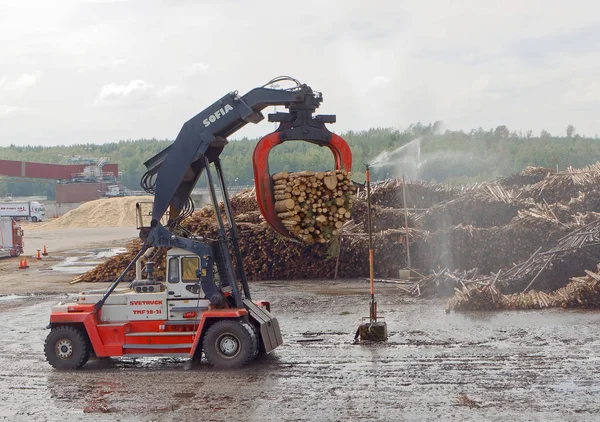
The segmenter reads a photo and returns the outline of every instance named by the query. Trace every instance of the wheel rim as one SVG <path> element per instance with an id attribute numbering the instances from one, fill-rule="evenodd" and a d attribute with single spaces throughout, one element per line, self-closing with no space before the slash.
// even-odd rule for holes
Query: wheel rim
<path id="1" fill-rule="evenodd" d="M 66 360 L 72 357 L 73 353 L 73 343 L 68 339 L 65 338 L 58 340 L 55 346 L 55 352 L 56 356 L 63 360 Z"/>
<path id="2" fill-rule="evenodd" d="M 234 336 L 230 334 L 223 334 L 219 336 L 216 342 L 217 348 L 218 353 L 223 357 L 229 359 L 233 358 L 240 353 L 240 343 L 238 339 Z"/>

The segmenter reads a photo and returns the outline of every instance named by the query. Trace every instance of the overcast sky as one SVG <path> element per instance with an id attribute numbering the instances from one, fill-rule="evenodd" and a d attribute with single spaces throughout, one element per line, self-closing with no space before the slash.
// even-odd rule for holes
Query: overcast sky
<path id="1" fill-rule="evenodd" d="M 146 137 L 174 139 L 184 122 L 229 91 L 237 90 L 242 94 L 280 74 L 291 75 L 325 94 L 321 112 L 338 114 L 337 132 L 381 126 L 403 129 L 412 123 L 442 120 L 451 129 L 491 128 L 504 123 L 512 130 L 545 130 L 561 135 L 571 122 L 580 134 L 600 134 L 600 3 L 577 1 L 349 1 L 225 1 L 0 0 L 0 145 L 98 143 Z M 274 126 L 265 122 L 247 126 L 234 137 L 266 135 Z"/>

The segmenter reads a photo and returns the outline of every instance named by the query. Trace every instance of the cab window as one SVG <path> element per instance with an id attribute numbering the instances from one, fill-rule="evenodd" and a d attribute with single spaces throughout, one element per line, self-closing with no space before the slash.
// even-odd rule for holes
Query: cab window
<path id="1" fill-rule="evenodd" d="M 196 276 L 196 271 L 199 267 L 199 257 L 185 257 L 181 259 L 182 275 L 182 282 L 197 282 L 198 280 Z"/>
<path id="2" fill-rule="evenodd" d="M 168 282 L 171 283 L 177 283 L 179 280 L 179 265 L 178 258 L 174 257 L 169 259 L 169 267 Z"/>

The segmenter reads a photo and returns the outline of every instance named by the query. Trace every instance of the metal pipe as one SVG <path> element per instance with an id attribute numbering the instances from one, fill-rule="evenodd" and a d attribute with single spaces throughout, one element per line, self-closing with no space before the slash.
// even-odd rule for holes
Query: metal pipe
<path id="1" fill-rule="evenodd" d="M 227 276 L 237 307 L 240 308 L 243 306 L 240 292 L 235 279 L 235 275 L 232 270 L 233 266 L 231 261 L 231 257 L 227 245 L 227 240 L 222 217 L 210 169 L 210 164 L 208 158 L 205 157 L 205 172 L 208 186 L 216 217 L 218 224 L 218 233 L 220 246 L 222 250 L 223 259 L 225 260 L 225 267 L 227 272 Z"/>
<path id="2" fill-rule="evenodd" d="M 250 292 L 243 264 L 243 260 L 241 255 L 239 243 L 239 237 L 236 224 L 235 224 L 233 212 L 231 206 L 228 192 L 224 178 L 224 176 L 219 157 L 214 162 L 214 163 L 223 196 L 225 212 L 228 220 L 232 246 L 237 265 L 238 276 L 242 285 L 244 295 L 247 299 L 251 299 Z"/>
<path id="3" fill-rule="evenodd" d="M 370 293 L 371 297 L 370 316 L 371 322 L 375 322 L 377 318 L 376 313 L 376 305 L 374 297 L 374 267 L 373 244 L 372 232 L 371 209 L 370 182 L 370 174 L 369 167 L 367 164 L 366 169 L 366 177 L 367 199 L 367 222 L 368 226 L 369 248 L 369 259 L 370 281 Z"/>
<path id="4" fill-rule="evenodd" d="M 408 220 L 408 215 L 406 199 L 406 179 L 404 175 L 403 177 L 403 198 L 405 218 L 405 236 L 407 259 L 407 264 L 408 268 L 412 268 L 411 262 L 411 258 L 409 244 Z"/>
<path id="5" fill-rule="evenodd" d="M 96 312 L 100 310 L 110 295 L 126 275 L 128 271 L 132 268 L 143 254 L 144 254 L 148 247 L 145 245 L 143 245 L 139 252 L 120 275 L 113 283 L 105 293 L 101 299 L 93 306 Z"/>
<path id="6" fill-rule="evenodd" d="M 141 261 L 137 259 L 135 266 L 136 274 L 135 278 L 137 279 L 135 280 L 142 280 Z M 149 258 L 149 256 L 153 253 L 155 249 L 154 247 L 151 247 L 147 249 L 147 251 L 143 254 L 142 258 Z"/>

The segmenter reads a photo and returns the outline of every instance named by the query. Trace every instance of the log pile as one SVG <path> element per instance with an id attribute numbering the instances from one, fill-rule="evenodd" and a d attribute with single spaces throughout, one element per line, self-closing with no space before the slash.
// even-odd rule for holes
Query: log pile
<path id="1" fill-rule="evenodd" d="M 406 239 L 408 235 L 413 266 L 426 276 L 421 281 L 406 286 L 406 294 L 417 296 L 446 296 L 456 289 L 480 289 L 469 293 L 481 303 L 474 308 L 485 308 L 485 302 L 496 308 L 498 295 L 520 294 L 533 281 L 525 294 L 532 290 L 543 291 L 535 303 L 544 302 L 549 291 L 563 287 L 568 279 L 594 267 L 600 256 L 600 216 L 600 196 L 597 192 L 596 173 L 600 174 L 600 164 L 556 174 L 547 169 L 532 168 L 523 172 L 520 181 L 478 184 L 466 187 L 456 187 L 423 182 L 406 181 L 409 230 L 405 230 L 405 214 L 402 197 L 403 180 L 373 183 L 373 197 L 379 205 L 373 207 L 376 277 L 398 278 L 398 270 L 406 267 Z M 231 201 L 240 235 L 240 243 L 246 271 L 250 280 L 346 277 L 367 277 L 369 273 L 366 227 L 367 213 L 364 190 L 359 184 L 357 196 L 353 198 L 354 189 L 346 173 L 301 173 L 273 175 L 276 192 L 285 209 L 280 208 L 281 219 L 295 221 L 288 226 L 296 231 L 297 239 L 284 239 L 268 226 L 259 213 L 254 191 L 248 190 L 232 196 Z M 217 233 L 212 206 L 201 208 L 182 223 L 183 232 L 215 240 Z M 139 249 L 139 243 L 130 245 L 128 254 L 113 258 L 83 276 L 81 281 L 112 281 Z M 155 258 L 158 278 L 163 276 L 165 251 L 161 250 Z M 325 176 L 335 176 L 336 182 L 334 189 L 326 187 Z M 482 276 L 499 270 L 503 272 L 492 286 L 489 281 L 495 276 Z M 343 206 L 334 202 L 337 198 L 344 199 Z M 287 200 L 295 204 L 290 209 Z M 414 207 L 428 208 L 424 212 Z"/>
<path id="2" fill-rule="evenodd" d="M 456 293 L 448 302 L 447 310 L 463 311 L 516 310 L 558 308 L 600 308 L 600 264 L 595 272 L 585 269 L 586 277 L 573 277 L 567 285 L 552 292 L 547 292 L 532 290 L 527 292 L 504 295 L 491 282 L 484 285 L 480 283 L 472 283 L 456 289 Z"/>
<path id="3" fill-rule="evenodd" d="M 599 249 L 600 239 L 600 218 L 574 230 L 557 240 L 553 246 L 542 252 L 541 246 L 525 261 L 514 266 L 505 272 L 499 283 L 505 292 L 525 291 L 532 287 L 538 278 L 544 280 L 543 287 L 551 289 L 559 287 L 563 280 L 574 275 L 578 268 L 585 268 L 594 258 Z"/>
<path id="4" fill-rule="evenodd" d="M 420 181 L 396 179 L 389 179 L 384 181 L 373 183 L 371 185 L 371 195 L 373 204 L 385 207 L 401 209 L 404 208 L 403 193 L 403 186 L 406 186 L 407 208 L 416 208 L 420 209 L 427 208 L 439 203 L 450 200 L 464 192 L 473 188 L 469 187 L 464 187 Z M 357 198 L 362 201 L 366 201 L 366 190 L 364 185 L 359 185 Z"/>
<path id="5" fill-rule="evenodd" d="M 258 205 L 256 197 L 255 188 L 244 190 L 232 196 L 230 199 L 231 206 L 234 214 L 243 214 L 251 212 L 256 212 L 258 209 Z M 203 207 L 211 211 L 212 211 L 212 207 Z M 221 210 L 225 210 L 223 205 L 221 202 Z"/>
<path id="6" fill-rule="evenodd" d="M 263 221 L 258 224 L 251 221 L 259 218 L 256 212 L 241 214 L 236 217 L 244 266 L 248 279 L 253 280 L 278 279 L 333 278 L 337 266 L 339 277 L 346 278 L 366 277 L 369 273 L 368 252 L 368 238 L 364 232 L 356 232 L 342 233 L 341 237 L 329 244 L 317 243 L 309 245 L 281 237 Z M 391 229 L 377 233 L 374 237 L 374 252 L 377 257 L 375 270 L 378 277 L 396 277 L 399 269 L 405 267 L 405 238 L 406 234 L 404 229 Z M 133 241 L 128 247 L 128 252 L 108 259 L 87 273 L 78 277 L 76 281 L 89 282 L 108 282 L 114 280 L 138 252 L 141 246 L 139 241 Z M 204 217 L 201 212 L 197 212 L 182 223 L 184 230 L 190 233 L 203 236 L 207 241 L 217 238 L 217 226 L 213 219 Z M 154 275 L 158 280 L 163 280 L 165 275 L 166 251 L 163 247 L 150 259 L 155 262 L 156 267 Z M 420 232 L 409 229 L 409 242 L 416 242 Z M 136 273 L 131 269 L 124 281 L 131 281 Z M 338 253 L 341 260 L 337 264 Z"/>
<path id="7" fill-rule="evenodd" d="M 550 174 L 540 181 L 524 189 L 524 195 L 532 198 L 537 202 L 542 202 L 553 203 L 567 201 L 580 195 L 580 191 L 586 193 L 596 191 L 600 181 L 600 162 L 580 169 L 575 169 L 570 167 L 564 172 Z"/>
<path id="8" fill-rule="evenodd" d="M 343 224 L 351 218 L 351 210 L 356 189 L 350 179 L 351 174 L 344 169 L 324 172 L 305 171 L 292 173 L 282 172 L 272 175 L 275 198 L 275 209 L 280 220 L 292 235 L 306 243 L 326 243 L 338 235 Z"/>
<path id="9" fill-rule="evenodd" d="M 517 216 L 519 211 L 533 205 L 533 201 L 521 200 L 519 192 L 507 189 L 500 185 L 494 184 L 485 184 L 469 192 L 463 194 L 451 200 L 437 204 L 415 218 L 419 222 L 419 226 L 429 230 L 437 230 L 460 224 L 472 225 L 478 227 L 490 227 L 508 224 L 513 218 Z"/>
<path id="10" fill-rule="evenodd" d="M 522 187 L 526 185 L 531 185 L 541 181 L 545 178 L 550 174 L 554 173 L 554 171 L 547 168 L 541 167 L 527 166 L 522 172 L 510 175 L 510 176 L 498 179 L 498 182 L 504 186 L 509 187 Z"/>
<path id="11" fill-rule="evenodd" d="M 405 227 L 405 213 L 403 209 L 399 209 L 383 207 L 378 205 L 374 205 L 371 210 L 372 214 L 372 225 L 375 232 L 402 227 Z M 367 203 L 362 201 L 356 201 L 352 208 L 352 220 L 361 226 L 363 232 L 367 231 Z M 409 227 L 414 227 L 413 217 L 408 212 L 408 223 Z"/>

